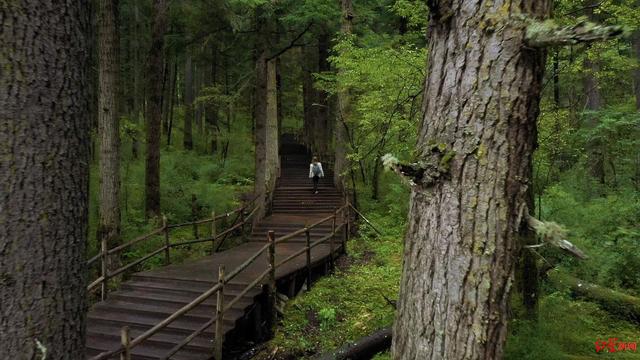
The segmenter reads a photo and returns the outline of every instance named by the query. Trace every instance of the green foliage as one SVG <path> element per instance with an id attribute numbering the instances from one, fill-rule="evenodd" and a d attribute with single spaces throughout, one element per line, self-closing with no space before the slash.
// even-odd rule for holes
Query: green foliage
<path id="1" fill-rule="evenodd" d="M 570 299 L 565 293 L 553 293 L 541 299 L 539 306 L 539 318 L 536 323 L 529 320 L 514 319 L 509 323 L 510 333 L 508 338 L 505 356 L 505 360 L 554 360 L 569 359 L 571 355 L 577 358 L 590 358 L 595 355 L 595 340 L 607 340 L 611 337 L 626 341 L 637 341 L 637 327 L 632 324 L 620 321 L 614 318 L 594 304 Z M 603 353 L 598 354 L 597 358 L 630 359 L 640 359 L 640 354 L 631 352 L 613 354 Z"/>
<path id="2" fill-rule="evenodd" d="M 272 343 L 273 347 L 284 347 L 287 352 L 303 358 L 307 354 L 332 350 L 346 343 L 357 339 L 383 327 L 390 326 L 393 320 L 394 310 L 386 302 L 384 297 L 393 299 L 397 298 L 399 283 L 402 243 L 395 237 L 369 238 L 365 236 L 354 240 L 349 244 L 352 266 L 346 270 L 338 271 L 333 275 L 322 279 L 315 283 L 310 291 L 288 303 L 286 307 L 284 319 L 276 332 L 276 336 Z"/>

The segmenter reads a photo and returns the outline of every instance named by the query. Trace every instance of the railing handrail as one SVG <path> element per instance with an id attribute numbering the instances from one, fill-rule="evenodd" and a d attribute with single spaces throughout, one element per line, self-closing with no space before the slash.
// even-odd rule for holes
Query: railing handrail
<path id="1" fill-rule="evenodd" d="M 242 213 L 258 198 L 256 196 L 241 206 L 233 210 L 220 215 L 194 221 L 176 224 L 166 224 L 166 218 L 163 217 L 163 225 L 126 243 L 118 245 L 110 249 L 106 249 L 106 244 L 101 244 L 104 249 L 87 261 L 87 266 L 90 266 L 98 260 L 102 258 L 103 263 L 108 256 L 121 252 L 125 249 L 150 238 L 164 233 L 168 236 L 167 230 L 183 227 L 209 223 L 228 217 L 236 213 Z M 197 243 L 208 241 L 215 241 L 221 237 L 225 239 L 229 233 L 241 226 L 244 226 L 249 218 L 255 214 L 257 207 L 254 205 L 252 210 L 242 223 L 235 224 L 221 233 L 208 238 L 198 238 L 194 240 L 182 242 L 177 244 L 169 244 L 167 238 L 163 246 L 141 257 L 130 263 L 113 270 L 106 269 L 101 275 L 87 286 L 87 291 L 91 291 L 99 285 L 103 284 L 111 278 L 118 275 L 135 266 L 164 251 L 166 252 L 171 248 L 188 244 Z M 106 298 L 103 289 L 102 299 Z"/>
<path id="2" fill-rule="evenodd" d="M 195 299 L 131 341 L 115 350 L 104 352 L 90 359 L 93 360 L 101 360 L 119 354 L 136 346 L 167 326 L 180 317 L 200 304 L 215 293 L 219 293 L 224 286 L 249 266 L 267 250 L 274 251 L 275 245 L 303 233 L 307 235 L 307 245 L 299 251 L 276 263 L 272 258 L 270 267 L 258 276 L 227 304 L 223 306 L 221 314 L 227 311 L 249 291 L 260 283 L 268 275 L 284 264 L 303 253 L 307 251 L 307 267 L 310 268 L 310 253 L 311 249 L 328 240 L 334 238 L 337 233 L 345 227 L 345 222 L 335 227 L 335 222 L 340 212 L 344 217 L 344 211 L 353 207 L 348 201 L 345 205 L 335 210 L 333 214 L 319 220 L 312 224 L 277 239 L 271 237 L 269 242 L 259 249 L 250 257 L 237 267 L 214 286 L 203 293 Z M 217 315 L 188 336 L 179 344 L 172 348 L 164 358 L 167 359 L 174 354 L 209 327 L 222 320 Z M 310 230 L 330 220 L 334 220 L 332 233 L 310 243 Z M 330 249 L 330 255 L 333 256 L 333 249 Z M 223 336 L 217 332 L 215 336 Z M 274 233 L 269 232 L 269 238 Z M 347 214 L 347 221 L 350 221 Z"/>

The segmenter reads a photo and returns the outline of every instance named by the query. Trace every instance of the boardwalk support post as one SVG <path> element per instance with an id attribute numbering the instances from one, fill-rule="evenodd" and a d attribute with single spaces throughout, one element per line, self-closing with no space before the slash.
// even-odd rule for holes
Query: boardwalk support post
<path id="1" fill-rule="evenodd" d="M 332 272 L 334 269 L 334 244 L 336 232 L 336 222 L 338 214 L 338 210 L 336 209 L 333 216 L 332 221 L 332 232 L 329 245 L 330 245 L 330 252 L 329 254 L 330 268 Z"/>
<path id="2" fill-rule="evenodd" d="M 164 234 L 165 261 L 165 265 L 169 265 L 170 263 L 170 245 L 169 234 L 169 230 L 167 222 L 167 218 L 164 214 L 162 217 L 163 228 Z"/>
<path id="3" fill-rule="evenodd" d="M 130 344 L 131 340 L 128 326 L 124 326 L 121 330 L 121 344 L 124 350 L 121 354 L 120 357 L 121 360 L 131 360 L 131 349 Z"/>
<path id="4" fill-rule="evenodd" d="M 244 241 L 246 240 L 246 226 L 245 211 L 244 206 L 240 211 L 239 215 L 240 217 L 241 224 L 240 228 L 241 240 Z"/>
<path id="5" fill-rule="evenodd" d="M 212 249 L 211 254 L 215 253 L 216 232 L 216 215 L 215 211 L 212 211 L 211 214 L 212 221 L 211 226 L 211 232 L 210 236 L 212 240 Z"/>
<path id="6" fill-rule="evenodd" d="M 311 241 L 310 232 L 308 228 L 305 229 L 306 241 L 306 256 L 307 278 L 307 289 L 308 291 L 311 287 L 311 279 L 312 275 L 311 268 Z"/>
<path id="7" fill-rule="evenodd" d="M 197 199 L 195 194 L 192 194 L 191 208 L 192 216 L 192 221 L 194 221 L 193 228 L 193 235 L 195 239 L 199 239 L 198 226 L 198 224 L 194 222 L 196 221 L 198 216 L 197 212 Z"/>
<path id="8" fill-rule="evenodd" d="M 101 299 L 102 301 L 106 300 L 107 296 L 108 288 L 108 282 L 109 278 L 108 273 L 108 259 L 107 240 L 105 236 L 101 240 L 101 274 L 103 279 L 101 285 Z"/>
<path id="9" fill-rule="evenodd" d="M 224 265 L 220 265 L 219 268 L 218 282 L 220 286 L 217 292 L 216 311 L 215 334 L 215 360 L 222 360 L 223 331 L 224 303 L 224 296 L 225 274 L 225 269 Z"/>
<path id="10" fill-rule="evenodd" d="M 268 231 L 269 253 L 269 268 L 268 291 L 269 313 L 269 333 L 271 333 L 276 323 L 276 318 L 277 314 L 276 307 L 276 296 L 277 290 L 276 277 L 275 254 L 275 232 L 271 230 Z"/>
<path id="11" fill-rule="evenodd" d="M 343 215 L 345 226 L 342 248 L 343 254 L 347 255 L 347 242 L 349 239 L 349 234 L 351 230 L 350 227 L 350 218 L 349 213 L 350 205 L 348 202 L 343 211 Z"/>

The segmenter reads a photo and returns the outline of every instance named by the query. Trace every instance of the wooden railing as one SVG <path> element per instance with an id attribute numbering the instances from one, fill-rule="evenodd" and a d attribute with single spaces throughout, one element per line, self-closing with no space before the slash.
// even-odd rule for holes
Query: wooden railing
<path id="1" fill-rule="evenodd" d="M 215 294 L 217 299 L 215 315 L 209 320 L 169 351 L 162 359 L 168 359 L 211 326 L 215 326 L 214 355 L 216 360 L 222 360 L 222 346 L 224 338 L 223 329 L 223 322 L 224 316 L 233 306 L 237 302 L 250 291 L 266 279 L 266 283 L 271 317 L 270 326 L 275 325 L 276 309 L 276 270 L 280 267 L 302 254 L 306 254 L 307 289 L 311 287 L 312 263 L 311 252 L 313 248 L 329 240 L 329 261 L 333 267 L 336 235 L 344 229 L 341 245 L 344 252 L 346 252 L 346 244 L 349 239 L 351 217 L 350 210 L 354 208 L 350 203 L 346 203 L 331 215 L 301 229 L 277 238 L 274 231 L 267 231 L 267 243 L 259 249 L 243 263 L 226 275 L 223 264 L 218 268 L 218 282 L 195 299 L 134 339 L 130 339 L 128 327 L 123 327 L 121 331 L 121 346 L 117 349 L 99 354 L 90 360 L 103 360 L 119 354 L 122 360 L 130 360 L 131 350 Z M 265 253 L 267 251 L 267 269 L 260 274 L 227 304 L 224 303 L 224 289 L 228 283 Z M 276 263 L 276 245 L 291 239 L 305 233 L 306 243 L 303 248 Z M 332 225 L 332 230 L 330 234 L 312 242 L 310 232 L 314 228 L 329 221 Z"/>
<path id="2" fill-rule="evenodd" d="M 89 268 L 100 260 L 100 276 L 87 286 L 87 291 L 91 292 L 100 285 L 101 291 L 100 299 L 104 301 L 108 295 L 108 284 L 109 280 L 146 261 L 159 254 L 164 252 L 164 264 L 168 266 L 171 262 L 170 252 L 172 248 L 206 242 L 211 242 L 212 252 L 217 252 L 231 233 L 238 228 L 242 228 L 241 235 L 245 236 L 244 225 L 250 224 L 250 220 L 258 209 L 254 204 L 255 198 L 243 206 L 229 212 L 217 216 L 213 211 L 210 218 L 195 221 L 176 224 L 168 224 L 165 216 L 162 217 L 162 226 L 150 232 L 111 249 L 107 248 L 106 240 L 102 239 L 100 252 L 86 262 Z M 118 256 L 125 250 L 139 243 L 159 235 L 163 235 L 162 246 L 142 256 L 127 264 L 122 265 L 116 269 L 108 269 L 109 259 L 113 256 Z M 193 227 L 194 239 L 172 243 L 170 237 L 171 230 L 186 227 Z M 220 233 L 217 232 L 217 224 L 219 220 L 231 217 L 237 215 L 230 226 Z M 210 224 L 209 235 L 205 237 L 199 237 L 198 225 Z M 251 207 L 250 213 L 245 212 Z"/>

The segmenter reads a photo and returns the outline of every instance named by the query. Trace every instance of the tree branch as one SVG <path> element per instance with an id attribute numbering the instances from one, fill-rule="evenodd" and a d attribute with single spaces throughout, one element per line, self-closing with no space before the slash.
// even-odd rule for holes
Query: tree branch
<path id="1" fill-rule="evenodd" d="M 597 24 L 592 22 L 582 21 L 572 26 L 562 26 L 556 23 L 552 20 L 548 20 L 543 22 L 532 22 L 527 27 L 525 37 L 525 41 L 529 47 L 544 47 L 555 46 L 572 45 L 580 43 L 586 43 L 605 40 L 624 35 L 626 32 L 623 26 L 616 25 L 610 26 Z"/>
<path id="2" fill-rule="evenodd" d="M 266 59 L 267 63 L 268 62 L 278 57 L 283 54 L 283 53 L 296 46 L 296 42 L 309 31 L 313 24 L 313 21 L 311 21 L 304 30 L 300 33 L 291 41 L 289 45 L 285 47 Z"/>
<path id="3" fill-rule="evenodd" d="M 527 225 L 544 241 L 569 253 L 574 256 L 583 260 L 589 257 L 580 249 L 570 242 L 566 240 L 567 232 L 562 226 L 554 222 L 544 222 L 539 220 L 532 216 L 527 211 L 526 216 Z"/>

